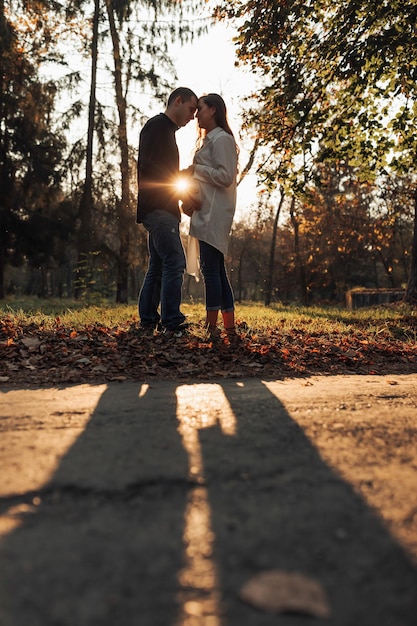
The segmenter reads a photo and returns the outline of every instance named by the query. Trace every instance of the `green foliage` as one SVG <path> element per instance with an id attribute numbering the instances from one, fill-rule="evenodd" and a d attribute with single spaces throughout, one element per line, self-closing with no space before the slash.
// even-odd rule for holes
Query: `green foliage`
<path id="1" fill-rule="evenodd" d="M 90 60 L 91 35 L 90 26 L 92 3 L 85 0 L 71 0 L 63 4 L 50 0 L 6 0 L 0 3 L 0 191 L 0 278 L 6 265 L 27 262 L 47 272 L 51 266 L 73 263 L 78 228 L 77 211 L 80 201 L 86 155 L 85 137 L 80 133 L 79 120 L 88 119 L 87 106 L 82 92 L 88 93 L 88 86 L 81 81 Z M 100 250 L 115 266 L 121 258 L 125 271 L 138 253 L 129 243 L 129 233 L 133 225 L 136 190 L 135 158 L 138 138 L 124 139 L 124 170 L 122 176 L 118 156 L 121 124 L 115 121 L 115 107 L 109 105 L 109 82 L 114 78 L 114 56 L 111 51 L 109 26 L 104 2 L 100 2 L 99 49 L 100 90 L 97 94 L 94 121 L 94 177 L 89 209 L 93 213 L 89 232 L 92 250 Z M 188 41 L 207 28 L 203 20 L 195 20 L 196 3 L 191 1 L 145 0 L 136 2 L 117 0 L 110 3 L 116 17 L 123 71 L 119 85 L 118 102 L 125 100 L 125 125 L 131 128 L 149 114 L 148 106 L 152 98 L 137 97 L 145 92 L 164 102 L 174 80 L 175 72 L 170 53 L 170 43 L 175 40 Z M 72 99 L 62 116 L 57 109 L 57 99 L 61 105 Z M 118 208 L 128 206 L 128 214 L 122 223 Z M 63 133 L 71 138 L 71 146 L 66 146 Z M 0 298 L 4 296 L 4 284 L 0 281 Z M 54 80 L 44 79 L 53 74 Z"/>
<path id="2" fill-rule="evenodd" d="M 390 333 L 394 336 L 400 332 L 405 341 L 415 342 L 415 312 L 409 306 L 399 304 L 394 307 L 375 307 L 351 311 L 345 308 L 331 307 L 308 307 L 286 306 L 278 304 L 266 307 L 259 303 L 242 303 L 237 306 L 236 313 L 237 324 L 252 335 L 258 333 L 271 333 L 278 328 L 282 334 L 291 333 L 295 328 L 311 335 L 348 336 L 358 327 L 371 338 L 377 338 L 380 332 Z M 77 330 L 89 325 L 110 328 L 138 323 L 137 310 L 136 305 L 121 305 L 103 301 L 87 306 L 75 300 L 48 300 L 41 303 L 37 300 L 8 298 L 0 304 L 0 319 L 10 318 L 18 325 L 32 324 L 44 329 L 56 328 L 58 318 L 60 325 Z M 196 336 L 204 331 L 198 327 L 205 316 L 204 306 L 200 304 L 185 304 L 182 307 L 188 319 L 195 327 L 193 331 Z M 410 328 L 407 334 L 408 324 Z"/>
<path id="3" fill-rule="evenodd" d="M 27 41 L 27 24 L 37 27 L 37 13 L 45 3 L 38 2 L 27 8 L 27 20 L 19 31 L 20 23 L 10 19 L 12 15 L 2 6 L 0 12 L 0 23 L 2 55 L 0 78 L 0 180 L 1 191 L 0 206 L 1 217 L 0 222 L 0 297 L 4 296 L 3 275 L 5 261 L 20 264 L 27 254 L 35 264 L 39 253 L 45 259 L 51 255 L 51 248 L 47 245 L 60 228 L 56 211 L 62 199 L 60 186 L 61 162 L 65 142 L 62 133 L 53 128 L 51 119 L 56 91 L 54 86 L 41 80 L 38 73 L 39 45 L 37 38 L 33 38 L 31 47 Z M 47 37 L 44 31 L 43 47 L 47 47 Z"/>
<path id="4" fill-rule="evenodd" d="M 262 86 L 254 95 L 246 119 L 246 128 L 254 127 L 261 146 L 258 170 L 266 189 L 270 190 L 277 186 L 287 194 L 302 200 L 307 186 L 313 179 L 317 164 L 327 162 L 352 168 L 359 183 L 375 183 L 383 173 L 409 174 L 409 197 L 413 197 L 416 181 L 417 136 L 415 132 L 417 107 L 417 5 L 415 0 L 385 0 L 375 3 L 370 0 L 345 0 L 337 3 L 329 0 L 240 0 L 236 1 L 223 0 L 216 12 L 218 17 L 235 19 L 239 32 L 236 42 L 238 58 L 262 76 Z M 417 301 L 417 226 L 413 240 L 407 299 Z"/>
<path id="5" fill-rule="evenodd" d="M 219 16 L 235 18 L 240 31 L 236 41 L 239 59 L 266 77 L 265 86 L 258 92 L 254 108 L 249 112 L 249 118 L 258 128 L 263 142 L 275 151 L 278 157 L 277 173 L 286 178 L 294 166 L 297 155 L 320 149 L 316 159 L 343 159 L 351 165 L 359 166 L 364 179 L 373 180 L 378 172 L 389 161 L 403 172 L 406 167 L 415 167 L 415 114 L 417 66 L 417 34 L 415 30 L 417 7 L 414 1 L 383 1 L 376 4 L 368 0 L 347 1 L 335 3 L 328 0 L 244 1 L 232 2 L 225 0 L 218 11 Z M 391 162 L 392 149 L 397 154 Z"/>

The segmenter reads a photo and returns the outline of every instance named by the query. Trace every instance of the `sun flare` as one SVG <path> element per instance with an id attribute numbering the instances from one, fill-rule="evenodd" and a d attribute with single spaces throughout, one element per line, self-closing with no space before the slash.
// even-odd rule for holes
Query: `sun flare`
<path id="1" fill-rule="evenodd" d="M 177 180 L 175 184 L 176 188 L 179 192 L 184 192 L 188 190 L 189 190 L 190 186 L 189 181 L 185 178 L 181 178 Z"/>

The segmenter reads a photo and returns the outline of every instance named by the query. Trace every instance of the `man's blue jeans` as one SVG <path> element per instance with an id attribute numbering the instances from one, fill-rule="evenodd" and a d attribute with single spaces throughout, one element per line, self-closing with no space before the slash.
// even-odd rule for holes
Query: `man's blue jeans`
<path id="1" fill-rule="evenodd" d="M 158 210 L 149 214 L 142 222 L 148 232 L 149 264 L 140 293 L 138 306 L 141 325 L 155 327 L 161 320 L 162 326 L 170 330 L 176 329 L 186 319 L 180 310 L 182 286 L 186 263 L 184 251 L 179 232 L 179 222 L 175 215 L 162 210 Z M 158 309 L 161 304 L 159 315 Z"/>
<path id="2" fill-rule="evenodd" d="M 223 253 L 205 242 L 200 241 L 200 265 L 205 284 L 206 310 L 220 310 L 229 312 L 234 310 L 234 298 L 232 289 L 226 273 Z"/>

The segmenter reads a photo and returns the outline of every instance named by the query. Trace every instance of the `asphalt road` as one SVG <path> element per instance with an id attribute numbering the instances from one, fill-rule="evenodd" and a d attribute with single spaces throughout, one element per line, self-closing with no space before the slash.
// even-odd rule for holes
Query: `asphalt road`
<path id="1" fill-rule="evenodd" d="M 157 381 L 146 384 L 131 382 L 36 389 L 0 388 L 0 626 L 303 626 L 310 621 L 337 626 L 417 626 L 417 375 L 388 377 L 343 376 L 285 380 L 233 379 L 194 384 Z M 323 592 L 330 616 L 320 618 L 294 597 L 292 613 L 272 613 L 241 599 L 242 586 L 265 570 L 300 574 L 315 582 Z"/>

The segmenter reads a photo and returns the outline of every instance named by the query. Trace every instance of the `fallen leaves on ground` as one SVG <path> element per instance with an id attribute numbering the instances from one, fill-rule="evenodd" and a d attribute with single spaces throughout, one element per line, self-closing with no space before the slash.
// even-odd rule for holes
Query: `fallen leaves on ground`
<path id="1" fill-rule="evenodd" d="M 238 323 L 239 340 L 230 344 L 225 336 L 215 344 L 205 337 L 200 327 L 191 327 L 188 335 L 180 338 L 168 338 L 161 334 L 150 337 L 141 337 L 134 321 L 110 328 L 98 323 L 75 329 L 63 325 L 57 317 L 54 329 L 31 323 L 17 323 L 12 317 L 0 319 L 0 383 L 15 384 L 48 384 L 119 381 L 127 379 L 141 380 L 155 378 L 199 380 L 217 377 L 284 377 L 317 374 L 338 374 L 343 373 L 376 374 L 413 373 L 417 371 L 417 343 L 378 334 L 372 338 L 359 329 L 346 335 L 338 333 L 310 333 L 304 329 L 282 329 L 276 327 L 260 332 L 253 332 L 243 323 Z"/>
<path id="2" fill-rule="evenodd" d="M 259 573 L 248 581 L 242 588 L 239 596 L 246 602 L 265 612 L 278 613 L 297 613 L 319 618 L 330 618 L 330 609 L 324 589 L 317 581 L 297 572 L 287 572 L 276 570 L 272 570 Z"/>

